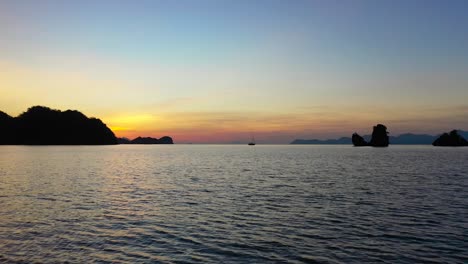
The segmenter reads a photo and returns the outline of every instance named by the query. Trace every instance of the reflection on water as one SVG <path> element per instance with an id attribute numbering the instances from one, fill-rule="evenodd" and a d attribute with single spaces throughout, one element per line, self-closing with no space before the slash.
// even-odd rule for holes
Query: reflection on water
<path id="1" fill-rule="evenodd" d="M 103 262 L 124 263 L 147 262 L 189 263 L 316 262 L 320 263 L 378 261 L 409 263 L 420 262 L 467 262 L 468 190 L 468 149 L 406 146 L 395 146 L 387 149 L 355 148 L 344 146 L 229 146 L 206 145 L 142 146 L 123 145 L 119 146 L 64 146 L 46 147 L 0 146 L 0 262 Z"/>

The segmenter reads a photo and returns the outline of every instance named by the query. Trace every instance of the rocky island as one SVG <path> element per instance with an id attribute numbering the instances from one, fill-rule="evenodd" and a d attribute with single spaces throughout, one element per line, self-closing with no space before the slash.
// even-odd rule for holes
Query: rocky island
<path id="1" fill-rule="evenodd" d="M 452 130 L 451 132 L 442 134 L 442 135 L 435 140 L 432 144 L 434 146 L 450 146 L 454 147 L 463 146 L 468 146 L 468 141 L 459 134 L 457 130 Z"/>
<path id="2" fill-rule="evenodd" d="M 117 144 L 117 140 L 114 134 L 100 119 L 94 118 L 89 118 L 80 112 L 75 110 L 71 110 L 61 111 L 42 106 L 34 106 L 16 117 L 12 117 L 5 113 L 0 111 L 0 145 L 106 145 Z"/>
<path id="3" fill-rule="evenodd" d="M 369 144 L 363 137 L 356 133 L 353 133 L 352 138 L 351 137 L 353 145 L 358 147 L 363 146 L 369 146 Z"/>
<path id="4" fill-rule="evenodd" d="M 167 136 L 164 136 L 160 138 L 159 139 L 150 137 L 138 137 L 132 140 L 131 140 L 127 138 L 118 138 L 118 144 L 174 144 L 173 140 L 171 137 Z"/>
<path id="5" fill-rule="evenodd" d="M 440 135 L 419 134 L 409 133 L 405 133 L 397 136 L 389 136 L 389 144 L 396 145 L 431 145 Z M 337 139 L 327 139 L 323 140 L 317 139 L 296 139 L 289 144 L 340 144 L 347 145 L 352 144 L 352 137 L 342 137 Z M 468 136 L 468 131 L 458 130 L 457 131 L 458 134 L 466 139 Z M 371 140 L 371 134 L 362 136 L 362 138 L 367 142 Z"/>
<path id="6" fill-rule="evenodd" d="M 363 146 L 384 147 L 388 147 L 389 143 L 389 138 L 387 130 L 387 127 L 381 124 L 377 124 L 379 125 L 374 126 L 372 136 L 370 142 L 368 142 L 362 137 L 359 134 L 355 133 L 352 136 L 352 141 L 354 146 L 359 147 Z"/>

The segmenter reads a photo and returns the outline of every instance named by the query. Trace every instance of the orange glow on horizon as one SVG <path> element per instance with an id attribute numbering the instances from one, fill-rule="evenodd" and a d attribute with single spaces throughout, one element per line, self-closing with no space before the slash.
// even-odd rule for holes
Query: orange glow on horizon
<path id="1" fill-rule="evenodd" d="M 38 68 L 0 61 L 0 103 L 3 110 L 14 117 L 33 105 L 42 105 L 62 110 L 71 109 L 80 111 L 87 115 L 99 118 L 109 126 L 118 137 L 127 137 L 132 139 L 139 136 L 149 136 L 159 138 L 163 136 L 172 136 L 176 142 L 213 143 L 247 142 L 250 138 L 250 133 L 254 134 L 258 142 L 287 143 L 298 138 L 308 139 L 313 138 L 322 139 L 348 136 L 355 131 L 364 134 L 368 134 L 373 124 L 382 123 L 386 125 L 392 135 L 409 132 L 436 134 L 453 129 L 467 129 L 459 126 L 466 123 L 468 108 L 466 104 L 438 105 L 431 105 L 400 102 L 397 108 L 391 101 L 377 105 L 350 100 L 344 102 L 334 98 L 330 103 L 326 97 L 322 103 L 295 104 L 294 100 L 281 102 L 266 99 L 262 104 L 246 101 L 245 96 L 240 99 L 235 97 L 219 98 L 215 95 L 203 96 L 172 97 L 153 102 L 142 103 L 143 99 L 156 97 L 158 89 L 150 89 L 154 96 L 126 90 L 132 83 L 123 81 L 111 74 L 97 77 L 84 72 L 61 69 Z M 109 97 L 113 100 L 101 100 Z M 81 103 L 69 104 L 76 101 Z"/>

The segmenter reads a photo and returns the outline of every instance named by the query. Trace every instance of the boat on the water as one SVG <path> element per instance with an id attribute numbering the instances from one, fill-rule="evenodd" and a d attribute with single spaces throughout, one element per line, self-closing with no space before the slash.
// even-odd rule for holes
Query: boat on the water
<path id="1" fill-rule="evenodd" d="M 255 140 L 253 134 L 251 140 L 248 144 L 249 146 L 253 146 L 256 145 Z"/>

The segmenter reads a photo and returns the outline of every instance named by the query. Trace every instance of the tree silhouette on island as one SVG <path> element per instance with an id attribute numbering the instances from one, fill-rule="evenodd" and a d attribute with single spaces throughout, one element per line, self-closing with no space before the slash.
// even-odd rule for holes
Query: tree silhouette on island
<path id="1" fill-rule="evenodd" d="M 43 106 L 34 106 L 16 117 L 12 117 L 5 113 L 0 111 L 0 145 L 109 145 L 118 144 L 118 140 L 112 131 L 99 119 L 93 117 L 89 118 L 80 112 L 75 110 L 70 110 L 62 111 Z M 157 144 L 172 144 L 172 138 L 168 137 L 159 139 Z"/>

